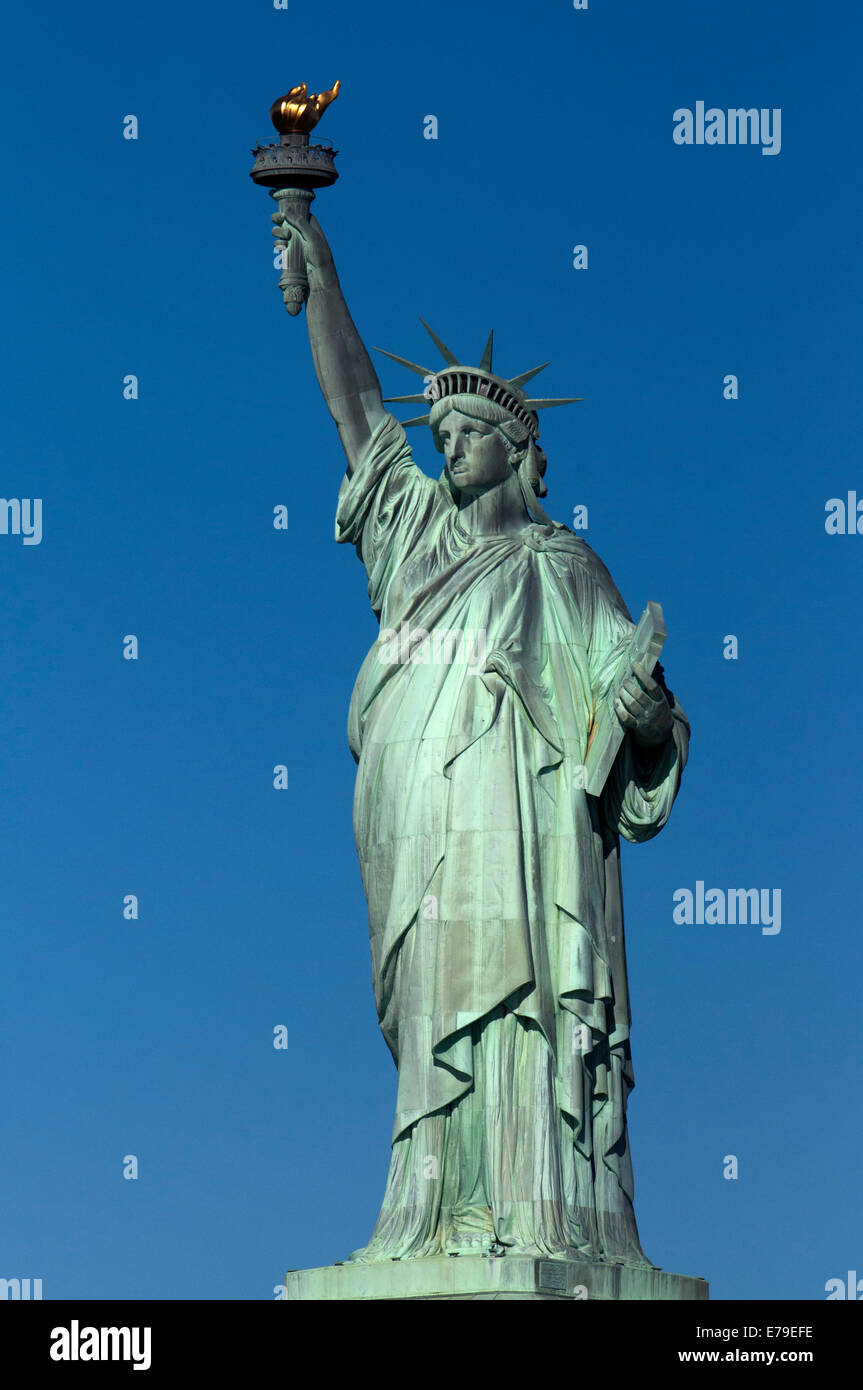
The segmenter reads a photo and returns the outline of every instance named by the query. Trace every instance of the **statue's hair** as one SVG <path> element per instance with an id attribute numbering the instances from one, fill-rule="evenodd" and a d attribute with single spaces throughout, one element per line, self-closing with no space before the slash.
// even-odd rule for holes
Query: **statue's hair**
<path id="1" fill-rule="evenodd" d="M 454 410 L 474 419 L 496 426 L 509 455 L 521 450 L 531 437 L 525 426 L 503 407 L 485 397 L 468 393 L 461 393 L 445 397 L 432 405 L 429 417 L 429 424 L 436 449 L 443 453 L 443 448 L 438 431 L 438 427 L 447 414 Z M 547 460 L 544 451 L 535 443 L 536 460 L 541 477 L 546 473 Z M 547 490 L 542 482 L 539 486 L 539 496 L 545 496 Z"/>

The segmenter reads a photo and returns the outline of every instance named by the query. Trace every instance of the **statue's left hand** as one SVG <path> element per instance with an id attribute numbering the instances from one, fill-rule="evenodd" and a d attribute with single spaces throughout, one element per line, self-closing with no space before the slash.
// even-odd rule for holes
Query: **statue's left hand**
<path id="1" fill-rule="evenodd" d="M 614 702 L 614 707 L 622 725 L 630 732 L 637 743 L 644 746 L 653 746 L 665 742 L 673 727 L 673 718 L 668 701 L 662 688 L 646 671 L 641 662 L 633 664 L 633 674 L 622 683 Z"/>

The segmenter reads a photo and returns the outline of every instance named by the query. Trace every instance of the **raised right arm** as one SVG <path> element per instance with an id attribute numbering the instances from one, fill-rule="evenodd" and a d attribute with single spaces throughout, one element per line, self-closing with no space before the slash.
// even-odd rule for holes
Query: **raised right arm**
<path id="1" fill-rule="evenodd" d="M 331 250 L 317 219 L 313 215 L 308 222 L 278 219 L 281 225 L 273 234 L 280 239 L 296 235 L 303 246 L 309 289 L 306 317 L 316 375 L 328 409 L 337 426 L 350 473 L 364 455 L 374 431 L 386 413 L 380 385 L 370 358 L 350 315 L 342 293 Z"/>

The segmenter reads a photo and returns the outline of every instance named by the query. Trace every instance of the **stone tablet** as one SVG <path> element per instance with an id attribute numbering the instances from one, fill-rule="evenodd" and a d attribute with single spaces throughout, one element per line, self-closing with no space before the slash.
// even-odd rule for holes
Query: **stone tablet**
<path id="1" fill-rule="evenodd" d="M 633 664 L 641 662 L 649 675 L 653 671 L 667 635 L 661 605 L 654 601 L 649 601 L 638 623 L 630 645 L 621 659 L 618 670 L 606 696 L 599 708 L 593 730 L 590 736 L 585 764 L 585 789 L 591 795 L 600 797 L 625 734 L 614 708 L 614 700 L 624 680 L 632 674 Z"/>

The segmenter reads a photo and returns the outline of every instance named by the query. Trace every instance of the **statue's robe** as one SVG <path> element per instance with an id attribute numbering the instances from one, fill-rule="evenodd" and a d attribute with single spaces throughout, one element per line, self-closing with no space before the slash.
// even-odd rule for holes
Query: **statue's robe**
<path id="1" fill-rule="evenodd" d="M 600 799 L 584 792 L 582 771 L 595 712 L 635 626 L 605 567 L 586 543 L 562 526 L 529 525 L 521 536 L 472 537 L 464 527 L 444 475 L 434 481 L 415 466 L 402 425 L 387 414 L 339 494 L 335 538 L 356 545 L 382 632 L 359 671 L 349 713 L 349 743 L 358 765 L 353 822 L 369 912 L 373 976 L 380 1026 L 399 1070 L 390 1178 L 373 1240 L 354 1258 L 381 1259 L 458 1250 L 466 1232 L 515 1250 L 646 1261 L 637 1239 L 625 1110 L 633 1083 L 618 836 L 637 842 L 658 834 L 670 812 L 688 752 L 689 722 L 672 695 L 673 732 L 659 749 L 641 752 L 626 735 Z"/>

